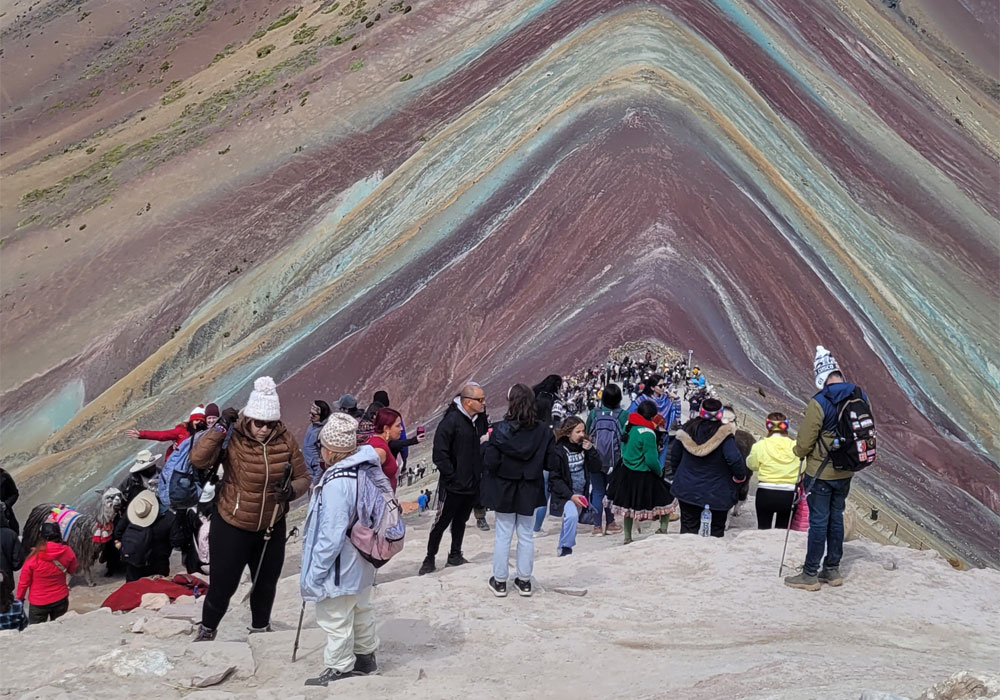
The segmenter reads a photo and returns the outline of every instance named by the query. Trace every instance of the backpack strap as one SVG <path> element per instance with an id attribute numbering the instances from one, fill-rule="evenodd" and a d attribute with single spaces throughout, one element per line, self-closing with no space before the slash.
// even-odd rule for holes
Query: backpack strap
<path id="1" fill-rule="evenodd" d="M 52 561 L 55 566 L 61 570 L 64 575 L 68 575 L 69 573 L 66 567 L 57 559 L 53 559 Z"/>
<path id="2" fill-rule="evenodd" d="M 323 486 L 331 480 L 337 478 L 353 478 L 357 479 L 358 475 L 358 469 L 355 465 L 354 467 L 336 467 L 328 469 L 323 475 L 320 485 Z"/>

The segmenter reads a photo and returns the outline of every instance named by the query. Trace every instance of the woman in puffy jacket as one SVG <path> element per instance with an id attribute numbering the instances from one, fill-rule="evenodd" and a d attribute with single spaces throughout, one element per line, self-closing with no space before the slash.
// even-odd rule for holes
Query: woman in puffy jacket
<path id="1" fill-rule="evenodd" d="M 192 410 L 186 423 L 179 423 L 173 429 L 159 431 L 131 429 L 125 430 L 125 435 L 131 438 L 171 443 L 166 450 L 164 460 L 166 462 L 175 448 L 179 446 L 182 442 L 195 433 L 206 429 L 207 425 L 205 408 L 200 404 Z"/>
<path id="2" fill-rule="evenodd" d="M 252 618 L 251 633 L 269 631 L 271 611 L 285 553 L 285 519 L 290 503 L 308 490 L 310 480 L 299 444 L 280 421 L 280 405 L 273 378 L 263 377 L 257 379 L 241 416 L 233 407 L 225 409 L 217 422 L 190 448 L 190 462 L 196 469 L 215 470 L 222 454 L 223 477 L 217 488 L 217 511 L 211 522 L 209 540 L 212 581 L 203 606 L 203 614 L 196 641 L 211 641 L 246 568 L 256 577 L 250 597 Z M 229 435 L 225 453 L 221 448 Z"/>
<path id="3" fill-rule="evenodd" d="M 515 529 L 518 541 L 515 586 L 520 596 L 532 595 L 531 578 L 534 554 L 533 527 L 535 509 L 544 506 L 546 502 L 543 472 L 556 467 L 556 448 L 552 430 L 538 418 L 534 391 L 525 384 L 516 384 L 508 391 L 508 408 L 504 419 L 494 425 L 484 451 L 484 473 L 481 489 L 483 507 L 496 511 L 493 562 L 493 575 L 487 583 L 496 597 L 506 597 L 510 547 Z"/>
<path id="4" fill-rule="evenodd" d="M 16 599 L 23 602 L 26 596 L 30 605 L 28 615 L 28 624 L 35 624 L 57 619 L 68 611 L 69 588 L 66 575 L 76 573 L 78 563 L 75 554 L 62 540 L 59 527 L 55 523 L 47 522 L 40 527 L 41 542 L 33 548 L 26 560 L 20 574 L 17 587 Z"/>
<path id="5" fill-rule="evenodd" d="M 707 504 L 711 512 L 711 536 L 723 538 L 729 509 L 738 501 L 738 487 L 747 477 L 746 464 L 738 449 L 735 438 L 736 425 L 723 423 L 723 405 L 716 399 L 707 399 L 700 404 L 699 416 L 687 422 L 677 434 L 669 449 L 667 470 L 674 469 L 671 492 L 681 505 L 681 534 L 699 532 L 702 511 Z"/>
<path id="6" fill-rule="evenodd" d="M 758 487 L 755 500 L 758 529 L 788 529 L 799 473 L 800 461 L 793 452 L 795 441 L 788 436 L 789 424 L 783 413 L 774 412 L 768 415 L 765 424 L 769 435 L 753 445 L 747 458 L 747 467 L 758 474 Z"/>

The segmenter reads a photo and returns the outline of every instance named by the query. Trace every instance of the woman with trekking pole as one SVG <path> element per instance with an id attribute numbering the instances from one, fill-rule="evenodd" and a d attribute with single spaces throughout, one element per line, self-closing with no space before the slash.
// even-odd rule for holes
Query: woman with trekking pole
<path id="1" fill-rule="evenodd" d="M 234 408 L 225 409 L 217 422 L 190 450 L 190 463 L 198 469 L 214 469 L 221 461 L 225 472 L 218 487 L 217 510 L 211 521 L 209 543 L 212 579 L 203 607 L 203 615 L 195 641 L 215 640 L 218 627 L 240 582 L 244 570 L 249 566 L 253 583 L 249 594 L 252 619 L 250 633 L 270 631 L 270 617 L 285 551 L 285 519 L 290 503 L 307 491 L 310 480 L 299 445 L 280 420 L 280 405 L 273 378 L 261 377 L 254 382 L 254 388 L 241 414 Z"/>

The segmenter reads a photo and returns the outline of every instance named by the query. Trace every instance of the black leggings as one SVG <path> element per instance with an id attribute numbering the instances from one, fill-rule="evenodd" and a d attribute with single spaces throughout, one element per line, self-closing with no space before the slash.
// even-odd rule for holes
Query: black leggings
<path id="1" fill-rule="evenodd" d="M 437 518 L 428 538 L 427 555 L 432 558 L 437 555 L 444 532 L 450 525 L 451 535 L 451 543 L 449 556 L 461 556 L 466 522 L 480 498 L 476 495 L 449 493 L 441 488 L 439 500 L 439 510 Z"/>
<path id="2" fill-rule="evenodd" d="M 210 586 L 203 605 L 202 625 L 215 630 L 227 611 L 231 598 L 238 588 L 244 569 L 249 565 L 252 577 L 256 571 L 264 545 L 264 531 L 255 532 L 243 530 L 228 523 L 217 513 L 212 516 L 209 534 L 209 543 L 211 566 Z M 269 623 L 278 581 L 284 560 L 286 523 L 284 517 L 275 524 L 271 538 L 267 545 L 257 581 L 250 599 L 253 628 L 265 628 Z"/>
<path id="3" fill-rule="evenodd" d="M 795 491 L 789 491 L 765 488 L 759 486 L 755 498 L 755 505 L 758 524 L 758 529 L 764 530 L 772 528 L 772 519 L 774 523 L 774 527 L 780 529 L 788 529 L 793 501 L 795 495 Z"/>
<path id="4" fill-rule="evenodd" d="M 54 603 L 43 605 L 30 604 L 28 612 L 28 620 L 29 624 L 36 624 L 43 623 L 50 620 L 55 620 L 65 614 L 68 610 L 68 595 L 67 597 Z"/>
<path id="5" fill-rule="evenodd" d="M 681 534 L 698 534 L 700 529 L 700 521 L 704 506 L 699 506 L 683 502 L 679 502 L 681 510 Z M 724 537 L 728 514 L 728 510 L 711 510 L 712 516 L 710 530 L 711 536 L 720 538 Z"/>

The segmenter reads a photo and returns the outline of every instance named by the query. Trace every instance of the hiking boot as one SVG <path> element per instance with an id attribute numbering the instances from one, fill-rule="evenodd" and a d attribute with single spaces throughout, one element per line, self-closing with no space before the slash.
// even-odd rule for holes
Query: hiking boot
<path id="1" fill-rule="evenodd" d="M 827 584 L 834 587 L 838 587 L 843 585 L 843 580 L 839 572 L 839 567 L 822 568 L 817 577 L 819 582 Z"/>
<path id="2" fill-rule="evenodd" d="M 377 665 L 374 652 L 369 654 L 357 654 L 354 668 L 352 672 L 355 675 L 367 675 L 374 674 L 377 670 Z"/>
<path id="3" fill-rule="evenodd" d="M 259 627 L 248 626 L 247 628 L 248 634 L 263 633 L 273 632 L 271 625 L 267 624 L 266 626 L 257 628 Z"/>
<path id="4" fill-rule="evenodd" d="M 819 580 L 816 575 L 809 575 L 804 572 L 792 577 L 786 577 L 784 580 L 785 585 L 793 588 L 811 591 L 816 591 L 820 590 L 820 585 Z"/>
<path id="5" fill-rule="evenodd" d="M 612 522 L 607 524 L 606 529 L 606 534 L 613 534 L 622 532 L 623 530 L 622 526 L 616 523 Z"/>
<path id="6" fill-rule="evenodd" d="M 490 527 L 485 517 L 481 518 L 477 518 L 477 526 L 479 530 L 484 531 L 490 531 Z"/>
<path id="7" fill-rule="evenodd" d="M 309 686 L 318 686 L 327 687 L 330 682 L 358 675 L 354 671 L 340 672 L 330 668 L 326 668 L 322 674 L 315 678 L 310 678 L 305 681 L 304 685 Z"/>
<path id="8" fill-rule="evenodd" d="M 495 577 L 490 577 L 488 584 L 494 596 L 502 598 L 507 596 L 507 586 L 506 582 L 500 582 L 495 579 Z"/>
<path id="9" fill-rule="evenodd" d="M 515 577 L 514 582 L 515 586 L 519 594 L 524 597 L 530 597 L 532 594 L 532 585 L 530 580 L 522 580 Z"/>
<path id="10" fill-rule="evenodd" d="M 455 567 L 470 563 L 466 560 L 461 552 L 456 554 L 449 554 L 446 561 L 446 567 Z"/>
<path id="11" fill-rule="evenodd" d="M 424 575 L 436 571 L 435 561 L 433 556 L 426 556 L 419 570 L 418 575 Z"/>
<path id="12" fill-rule="evenodd" d="M 602 535 L 604 534 L 604 530 L 599 526 L 594 526 L 592 533 L 593 536 Z"/>
<path id="13" fill-rule="evenodd" d="M 573 551 L 571 547 L 561 547 L 558 554 L 559 557 L 565 556 L 572 555 Z"/>
<path id="14" fill-rule="evenodd" d="M 203 624 L 199 624 L 197 634 L 194 640 L 196 642 L 214 641 L 217 634 L 217 629 L 206 628 Z"/>

